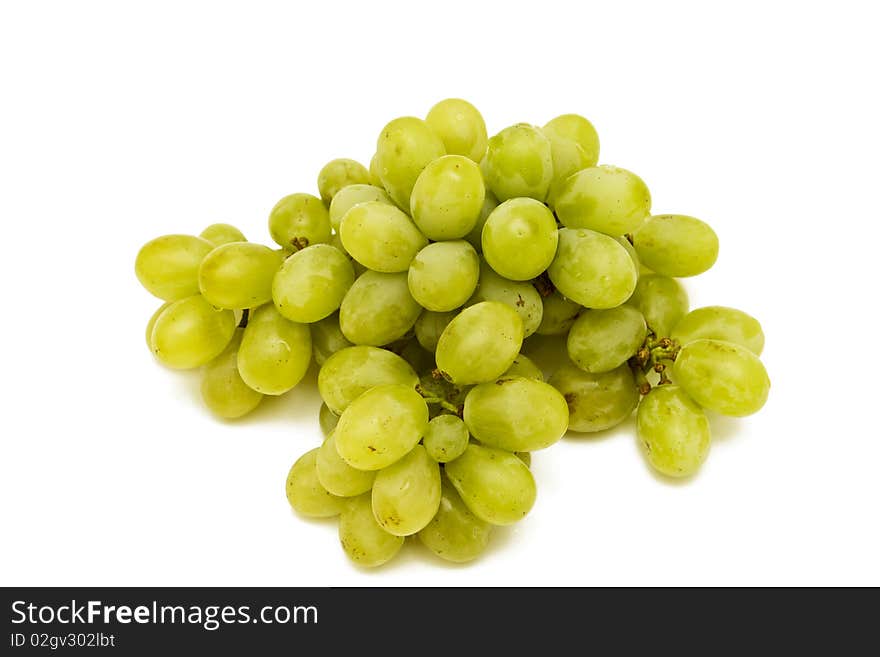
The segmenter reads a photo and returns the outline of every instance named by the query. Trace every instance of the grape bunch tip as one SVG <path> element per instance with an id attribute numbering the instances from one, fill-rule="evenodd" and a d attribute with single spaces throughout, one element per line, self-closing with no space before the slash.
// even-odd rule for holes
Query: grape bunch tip
<path id="1" fill-rule="evenodd" d="M 214 223 L 197 235 L 177 234 L 153 238 L 136 254 L 135 273 L 146 290 L 163 301 L 146 326 L 146 344 L 161 364 L 174 369 L 201 368 L 201 394 L 210 412 L 229 420 L 253 413 L 266 395 L 281 396 L 298 387 L 313 360 L 318 366 L 319 424 L 325 439 L 293 463 L 286 481 L 287 501 L 301 516 L 338 519 L 341 548 L 355 564 L 373 568 L 391 560 L 411 535 L 442 560 L 469 562 L 486 551 L 493 527 L 515 524 L 529 514 L 537 494 L 530 453 L 551 447 L 567 433 L 603 432 L 636 415 L 636 436 L 648 465 L 666 477 L 687 478 L 698 472 L 712 445 L 708 411 L 741 418 L 759 411 L 768 399 L 770 380 L 760 358 L 765 342 L 760 322 L 741 310 L 717 305 L 690 310 L 687 293 L 677 279 L 699 275 L 714 265 L 720 245 L 711 226 L 686 214 L 652 214 L 649 186 L 632 171 L 599 163 L 599 137 L 591 122 L 575 113 L 558 116 L 541 127 L 520 122 L 489 138 L 481 112 L 463 99 L 443 99 L 423 119 L 402 116 L 383 127 L 368 167 L 352 159 L 333 159 L 318 173 L 317 194 L 295 193 L 283 197 L 269 211 L 268 228 L 274 247 L 249 242 L 236 226 Z M 564 363 L 545 379 L 545 367 L 523 354 L 539 335 L 564 355 Z"/>

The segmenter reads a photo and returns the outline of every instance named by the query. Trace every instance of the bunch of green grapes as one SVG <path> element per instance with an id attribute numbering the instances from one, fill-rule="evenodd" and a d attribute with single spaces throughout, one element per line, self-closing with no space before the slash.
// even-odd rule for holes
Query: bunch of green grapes
<path id="1" fill-rule="evenodd" d="M 575 114 L 560 115 L 541 127 L 520 122 L 489 138 L 481 112 L 463 99 L 447 99 L 432 107 L 425 118 L 398 117 L 381 129 L 369 167 L 349 158 L 330 161 L 318 173 L 317 192 L 285 195 L 269 212 L 268 228 L 275 248 L 248 242 L 239 230 L 226 224 L 212 224 L 199 235 L 165 235 L 146 244 L 137 256 L 136 275 L 147 290 L 165 302 L 148 322 L 146 342 L 159 361 L 172 368 L 201 368 L 203 401 L 214 414 L 231 420 L 255 411 L 264 396 L 293 394 L 314 360 L 318 368 L 319 422 L 324 438 L 293 463 L 286 481 L 287 500 L 297 513 L 311 517 L 338 517 L 342 549 L 357 564 L 373 568 L 391 560 L 411 535 L 438 557 L 455 562 L 472 561 L 487 549 L 493 527 L 513 524 L 527 516 L 537 498 L 530 453 L 552 446 L 565 435 L 603 432 L 636 416 L 636 432 L 648 463 L 662 474 L 680 478 L 694 474 L 706 458 L 711 440 L 707 411 L 736 416 L 753 414 L 766 402 L 770 383 L 759 357 L 765 340 L 759 322 L 742 311 L 719 306 L 691 310 L 681 279 L 706 272 L 718 258 L 718 237 L 704 221 L 682 214 L 653 214 L 649 188 L 635 172 L 599 163 L 599 138 L 591 122 Z M 562 357 L 554 369 L 536 357 L 556 349 Z"/>

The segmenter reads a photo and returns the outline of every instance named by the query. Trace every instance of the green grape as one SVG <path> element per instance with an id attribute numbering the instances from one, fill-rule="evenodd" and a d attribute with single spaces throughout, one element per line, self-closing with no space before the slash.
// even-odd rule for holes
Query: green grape
<path id="1" fill-rule="evenodd" d="M 553 166 L 551 142 L 537 127 L 523 123 L 506 128 L 489 140 L 485 165 L 487 185 L 499 202 L 518 197 L 529 197 L 543 202 L 547 195 L 550 184 L 553 178 Z"/>
<path id="2" fill-rule="evenodd" d="M 645 183 L 632 172 L 613 166 L 603 165 L 584 169 L 569 176 L 559 187 L 554 199 L 554 207 L 560 222 L 570 229 L 588 229 L 614 236 L 619 236 L 632 231 L 639 227 L 649 215 L 651 207 L 651 195 Z"/>
<path id="3" fill-rule="evenodd" d="M 335 428 L 338 422 L 339 416 L 333 413 L 325 403 L 322 403 L 319 412 L 319 425 L 325 438 L 331 435 Z"/>
<path id="4" fill-rule="evenodd" d="M 417 375 L 406 361 L 390 351 L 370 346 L 355 346 L 342 349 L 329 356 L 318 373 L 318 387 L 321 398 L 333 413 L 341 415 L 352 401 L 371 388 L 389 384 L 402 384 L 414 389 L 419 381 Z"/>
<path id="5" fill-rule="evenodd" d="M 709 422 L 702 408 L 677 385 L 662 385 L 652 389 L 640 402 L 637 414 L 637 432 L 645 457 L 653 468 L 665 475 L 672 477 L 686 477 L 695 473 L 706 459 L 711 441 Z"/>
<path id="6" fill-rule="evenodd" d="M 346 338 L 354 344 L 378 346 L 391 343 L 403 337 L 412 328 L 422 309 L 409 292 L 406 273 L 381 273 L 373 271 L 367 271 L 356 280 L 344 298 L 340 308 L 340 327 Z"/>
<path id="7" fill-rule="evenodd" d="M 656 215 L 649 218 L 633 235 L 633 245 L 642 263 L 656 273 L 672 277 L 686 277 L 698 275 L 710 269 L 717 259 L 719 247 L 717 235 L 709 225 L 698 219 L 684 215 Z"/>
<path id="8" fill-rule="evenodd" d="M 275 275 L 271 288 L 271 296 L 279 313 L 289 320 L 304 323 L 316 322 L 327 317 L 339 309 L 342 301 L 355 279 L 354 269 L 345 254 L 329 244 L 317 244 L 301 250 L 288 257 Z"/>
<path id="9" fill-rule="evenodd" d="M 359 470 L 346 463 L 339 455 L 336 446 L 334 433 L 330 432 L 317 452 L 316 466 L 317 476 L 322 486 L 332 494 L 343 497 L 353 497 L 370 491 L 376 477 L 376 472 Z"/>
<path id="10" fill-rule="evenodd" d="M 487 262 L 498 274 L 510 280 L 525 281 L 536 277 L 549 267 L 555 256 L 558 239 L 557 225 L 554 216 L 544 204 L 531 198 L 517 198 L 505 201 L 496 208 L 486 220 L 482 233 L 482 251 Z"/>
<path id="11" fill-rule="evenodd" d="M 353 345 L 345 337 L 339 326 L 339 313 L 334 313 L 329 316 L 317 322 L 310 324 L 313 351 L 313 355 L 316 363 L 320 368 L 335 353 Z"/>
<path id="12" fill-rule="evenodd" d="M 668 337 L 673 329 L 688 311 L 689 302 L 687 293 L 678 281 L 669 277 L 653 274 L 649 274 L 640 277 L 635 289 L 627 304 L 633 306 L 639 310 L 644 317 L 649 328 L 659 337 Z"/>
<path id="13" fill-rule="evenodd" d="M 247 241 L 243 233 L 237 228 L 229 224 L 223 223 L 216 223 L 205 228 L 200 235 L 200 237 L 212 243 L 215 247 L 232 242 L 245 242 Z"/>
<path id="14" fill-rule="evenodd" d="M 473 228 L 465 238 L 475 249 L 478 253 L 482 253 L 482 230 L 489 216 L 495 208 L 499 205 L 498 201 L 490 191 L 486 190 L 484 201 L 477 221 Z"/>
<path id="15" fill-rule="evenodd" d="M 454 98 L 450 98 L 441 101 L 434 105 L 428 113 L 425 120 L 428 125 L 442 140 L 447 153 L 464 156 L 475 162 L 479 162 L 486 152 L 488 137 L 485 122 L 479 111 L 471 104 L 465 100 Z"/>
<path id="16" fill-rule="evenodd" d="M 333 229 L 338 232 L 343 217 L 353 206 L 367 202 L 381 202 L 392 206 L 393 201 L 384 189 L 370 184 L 354 184 L 343 188 L 334 196 L 329 208 L 329 218 Z"/>
<path id="17" fill-rule="evenodd" d="M 563 181 L 572 174 L 583 169 L 596 166 L 599 155 L 599 137 L 593 125 L 584 117 L 574 114 L 566 114 L 554 118 L 541 129 L 551 142 L 554 173 L 554 179 L 551 185 L 550 198 L 552 199 Z"/>
<path id="18" fill-rule="evenodd" d="M 611 371 L 624 363 L 636 353 L 645 340 L 647 329 L 645 319 L 639 311 L 631 306 L 624 305 L 616 308 L 601 310 L 586 310 L 573 324 L 567 338 L 567 352 L 572 361 L 586 372 L 598 373 Z"/>
<path id="19" fill-rule="evenodd" d="M 436 417 L 429 421 L 423 439 L 423 443 L 428 455 L 435 461 L 439 463 L 446 463 L 455 459 L 462 454 L 467 447 L 469 440 L 469 434 L 468 429 L 462 419 L 454 415 L 444 414 Z"/>
<path id="20" fill-rule="evenodd" d="M 152 335 L 155 324 L 159 317 L 173 302 L 168 301 L 162 304 L 154 313 L 151 317 L 146 327 L 146 340 L 147 346 L 151 353 L 152 353 L 154 349 L 152 341 Z"/>
<path id="21" fill-rule="evenodd" d="M 417 320 L 414 327 L 416 337 L 420 345 L 425 349 L 433 353 L 436 349 L 440 336 L 447 326 L 458 313 L 458 311 L 442 312 L 435 312 L 428 310 L 424 310 Z"/>
<path id="22" fill-rule="evenodd" d="M 759 358 L 751 351 L 744 347 L 733 343 L 716 340 L 701 339 L 690 343 L 681 348 L 673 366 L 673 379 L 701 406 L 730 416 L 745 416 L 755 413 L 763 407 L 769 394 L 770 382 L 767 372 Z"/>
<path id="23" fill-rule="evenodd" d="M 611 237 L 591 230 L 566 228 L 559 231 L 559 244 L 556 256 L 548 270 L 549 277 L 561 294 L 588 308 L 612 308 L 621 304 L 631 296 L 637 281 L 637 270 L 625 249 Z"/>
<path id="24" fill-rule="evenodd" d="M 765 338 L 762 328 L 758 320 L 744 312 L 733 308 L 718 306 L 710 306 L 693 310 L 682 318 L 675 326 L 671 333 L 671 337 L 683 345 L 699 339 L 710 339 L 726 341 L 743 346 L 759 357 L 762 352 Z"/>
<path id="25" fill-rule="evenodd" d="M 331 161 L 324 166 L 319 173 L 317 183 L 321 198 L 325 205 L 330 205 L 336 194 L 342 189 L 351 185 L 370 183 L 369 171 L 361 164 L 354 160 L 345 158 L 339 158 Z"/>
<path id="26" fill-rule="evenodd" d="M 242 336 L 242 330 L 237 330 L 234 337 L 222 353 L 203 368 L 200 387 L 203 400 L 211 412 L 220 417 L 232 419 L 244 416 L 254 410 L 262 400 L 263 395 L 249 387 L 242 379 L 239 373 L 237 363 L 237 355 Z"/>
<path id="27" fill-rule="evenodd" d="M 518 354 L 522 344 L 523 334 L 522 322 L 517 313 L 505 304 L 488 301 L 476 304 L 464 310 L 450 322 L 440 337 L 436 352 L 436 364 L 446 378 L 457 384 L 469 384 L 495 380 L 509 368 Z"/>
<path id="28" fill-rule="evenodd" d="M 569 411 L 566 402 L 561 393 L 550 385 L 541 381 L 520 377 L 515 377 L 475 386 L 466 396 L 463 416 L 470 433 L 484 445 L 511 451 L 532 451 L 548 447 L 558 441 L 567 431 Z"/>
<path id="29" fill-rule="evenodd" d="M 445 466 L 446 474 L 466 505 L 478 518 L 495 525 L 510 525 L 522 519 L 532 509 L 536 496 L 535 481 L 527 465 L 515 455 L 507 451 L 478 445 L 472 442 L 461 456 Z"/>
<path id="30" fill-rule="evenodd" d="M 564 335 L 568 332 L 583 309 L 582 305 L 568 299 L 557 291 L 542 298 L 542 320 L 535 333 L 541 335 Z"/>
<path id="31" fill-rule="evenodd" d="M 217 308 L 236 309 L 254 308 L 272 300 L 272 282 L 275 274 L 284 261 L 282 254 L 263 245 L 245 242 L 233 242 L 215 248 L 203 259 L 198 272 L 199 288 L 204 298 Z"/>
<path id="32" fill-rule="evenodd" d="M 415 255 L 429 243 L 410 218 L 399 209 L 386 203 L 373 201 L 359 204 L 349 210 L 343 218 L 340 228 L 340 236 L 346 251 L 356 260 L 371 270 L 390 273 L 406 271 Z"/>
<path id="33" fill-rule="evenodd" d="M 649 271 L 641 265 L 641 262 L 635 249 L 626 237 L 622 236 L 620 236 L 613 238 L 626 250 L 633 262 L 638 272 Z"/>
<path id="34" fill-rule="evenodd" d="M 422 371 L 434 369 L 434 361 L 432 353 L 426 350 L 418 343 L 417 339 L 409 338 L 405 338 L 397 343 L 396 342 L 394 351 L 404 359 L 412 367 L 414 371 Z"/>
<path id="35" fill-rule="evenodd" d="M 520 377 L 537 380 L 543 382 L 544 378 L 542 371 L 533 361 L 523 354 L 518 354 L 511 366 L 500 378 L 505 379 L 516 377 Z"/>
<path id="36" fill-rule="evenodd" d="M 372 506 L 375 518 L 381 527 L 390 533 L 399 536 L 406 536 L 414 534 L 424 528 L 435 515 L 439 507 L 441 494 L 440 470 L 438 464 L 432 460 L 422 445 L 416 445 L 408 453 L 399 460 L 378 472 L 372 490 Z"/>
<path id="37" fill-rule="evenodd" d="M 527 452 L 515 452 L 515 454 L 526 466 L 530 468 L 532 460 L 531 453 Z"/>
<path id="38" fill-rule="evenodd" d="M 453 485 L 449 482 L 447 477 L 442 477 L 440 505 L 434 518 L 417 535 L 422 544 L 439 557 L 455 563 L 463 563 L 475 559 L 486 549 L 491 532 L 491 525 L 474 515 L 465 504 Z"/>
<path id="39" fill-rule="evenodd" d="M 334 433 L 338 453 L 349 465 L 362 470 L 378 470 L 387 467 L 407 454 L 419 441 L 427 427 L 428 411 L 426 403 L 415 389 L 405 384 L 389 384 L 375 387 L 362 394 L 349 404 L 341 416 Z"/>
<path id="40" fill-rule="evenodd" d="M 348 557 L 359 566 L 368 567 L 377 567 L 386 563 L 396 555 L 404 543 L 405 538 L 388 533 L 376 522 L 372 509 L 371 494 L 365 494 L 347 500 L 341 512 L 339 524 L 339 538 L 343 549 Z"/>
<path id="41" fill-rule="evenodd" d="M 441 312 L 450 311 L 463 305 L 471 296 L 476 288 L 480 274 L 480 258 L 470 244 L 462 239 L 443 242 L 436 242 L 428 245 L 418 252 L 410 265 L 408 273 L 408 285 L 413 298 L 423 307 L 430 311 Z"/>
<path id="42" fill-rule="evenodd" d="M 287 499 L 292 508 L 299 513 L 309 517 L 324 518 L 339 515 L 346 505 L 346 500 L 330 493 L 322 486 L 317 476 L 316 463 L 318 448 L 314 448 L 302 455 L 291 468 L 287 477 L 286 488 Z"/>
<path id="43" fill-rule="evenodd" d="M 540 295 L 530 282 L 511 281 L 497 274 L 486 262 L 481 263 L 479 281 L 476 289 L 466 305 L 470 306 L 485 301 L 496 301 L 504 304 L 516 311 L 522 321 L 524 338 L 533 334 L 541 324 L 543 312 L 543 306 Z"/>
<path id="44" fill-rule="evenodd" d="M 268 395 L 281 395 L 296 386 L 304 376 L 311 362 L 312 350 L 310 330 L 307 325 L 289 321 L 280 314 L 273 305 L 267 304 L 251 312 L 238 354 L 238 366 L 242 379 L 253 389 Z"/>
<path id="45" fill-rule="evenodd" d="M 410 212 L 410 201 L 415 183 L 424 168 L 434 160 L 446 154 L 442 139 L 424 121 L 413 117 L 403 117 L 393 120 L 384 127 L 378 139 L 376 156 L 378 173 L 383 185 L 398 206 L 405 211 Z"/>
<path id="46" fill-rule="evenodd" d="M 215 246 L 204 238 L 187 235 L 166 235 L 152 240 L 144 245 L 137 254 L 135 265 L 135 272 L 139 281 L 148 292 L 165 301 L 175 301 L 199 294 L 198 270 L 203 259 Z"/>
<path id="47" fill-rule="evenodd" d="M 640 397 L 631 369 L 625 364 L 612 371 L 596 374 L 585 372 L 573 364 L 568 363 L 559 368 L 548 382 L 561 393 L 568 404 L 569 416 L 569 430 L 576 432 L 596 432 L 611 428 L 628 418 L 638 403 Z"/>
<path id="48" fill-rule="evenodd" d="M 214 307 L 199 294 L 174 302 L 161 313 L 154 323 L 151 340 L 152 349 L 157 358 L 166 366 L 176 369 L 191 369 L 206 364 L 222 353 L 232 338 L 236 327 L 234 313 L 230 310 L 221 310 Z"/>
<path id="49" fill-rule="evenodd" d="M 297 193 L 283 197 L 271 210 L 268 222 L 271 237 L 278 244 L 287 249 L 321 243 L 328 243 L 331 238 L 331 227 L 327 208 L 319 198 L 306 193 Z"/>
<path id="50" fill-rule="evenodd" d="M 413 188 L 410 203 L 413 220 L 425 236 L 432 240 L 462 239 L 473 229 L 481 213 L 485 197 L 485 186 L 478 165 L 462 155 L 447 155 L 430 162 L 419 175 Z"/>

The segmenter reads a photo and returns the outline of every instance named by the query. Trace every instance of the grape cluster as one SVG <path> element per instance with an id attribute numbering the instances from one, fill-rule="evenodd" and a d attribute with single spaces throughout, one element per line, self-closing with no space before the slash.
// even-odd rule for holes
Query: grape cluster
<path id="1" fill-rule="evenodd" d="M 637 434 L 649 464 L 665 475 L 682 478 L 698 471 L 711 445 L 706 409 L 735 417 L 753 414 L 765 404 L 771 383 L 759 358 L 765 340 L 759 322 L 740 310 L 717 306 L 688 310 L 688 297 L 677 278 L 696 276 L 713 266 L 719 250 L 716 234 L 706 223 L 687 215 L 652 215 L 650 191 L 637 174 L 599 163 L 599 139 L 591 123 L 580 115 L 562 115 L 541 127 L 517 123 L 489 139 L 481 113 L 465 100 L 447 99 L 434 106 L 425 119 L 399 117 L 382 128 L 369 168 L 349 159 L 333 160 L 318 173 L 318 196 L 298 192 L 281 199 L 269 213 L 269 232 L 280 249 L 250 243 L 235 227 L 216 223 L 198 235 L 167 235 L 145 244 L 136 258 L 136 274 L 147 290 L 165 301 L 147 324 L 147 345 L 162 363 L 172 368 L 202 368 L 201 392 L 210 411 L 227 419 L 253 412 L 265 395 L 284 395 L 300 382 L 314 358 L 322 401 L 318 419 L 326 439 L 294 463 L 287 479 L 287 497 L 294 510 L 311 517 L 339 517 L 339 536 L 346 555 L 363 566 L 378 566 L 393 558 L 410 535 L 439 556 L 457 563 L 474 559 L 486 548 L 492 526 L 514 524 L 531 511 L 536 495 L 530 452 L 550 447 L 567 432 L 602 432 L 637 413 Z M 541 367 L 521 353 L 532 335 L 547 336 L 566 357 L 547 382 Z"/>

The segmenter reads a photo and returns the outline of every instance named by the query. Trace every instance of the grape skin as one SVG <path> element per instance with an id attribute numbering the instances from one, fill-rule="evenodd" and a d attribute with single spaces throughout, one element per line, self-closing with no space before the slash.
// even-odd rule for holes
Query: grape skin
<path id="1" fill-rule="evenodd" d="M 673 367 L 673 378 L 699 405 L 726 415 L 742 417 L 755 413 L 763 407 L 769 395 L 770 381 L 765 368 L 758 357 L 745 347 L 733 343 L 716 340 L 700 339 L 685 345 L 678 354 Z"/>
<path id="2" fill-rule="evenodd" d="M 374 516 L 381 527 L 390 533 L 399 536 L 408 536 L 416 533 L 425 527 L 435 515 L 439 507 L 441 496 L 440 470 L 438 464 L 432 460 L 422 445 L 415 445 L 408 453 L 395 463 L 379 471 L 375 479 L 372 490 L 372 505 Z"/>
<path id="3" fill-rule="evenodd" d="M 237 310 L 257 307 L 272 300 L 272 281 L 277 271 L 284 261 L 284 255 L 263 245 L 245 242 L 232 242 L 213 249 L 202 261 L 198 271 L 199 289 L 206 300 L 216 307 Z"/>
<path id="4" fill-rule="evenodd" d="M 618 167 L 603 165 L 584 169 L 573 174 L 564 181 L 554 199 L 556 213 L 562 224 L 569 228 L 594 230 L 613 237 L 623 235 L 637 229 L 649 215 L 651 207 L 651 195 L 645 183 L 634 173 Z"/>
<path id="5" fill-rule="evenodd" d="M 281 316 L 272 304 L 266 304 L 253 312 L 245 329 L 238 355 L 238 366 L 242 379 L 252 388 L 264 394 L 278 396 L 295 387 L 302 379 L 309 367 L 312 355 L 311 334 L 308 325 L 292 322 Z"/>
<path id="6" fill-rule="evenodd" d="M 199 294 L 198 272 L 201 261 L 215 248 L 212 243 L 202 238 L 189 235 L 165 235 L 147 242 L 138 252 L 135 263 L 135 270 L 137 277 L 145 289 L 155 296 L 166 301 L 176 301 Z"/>
<path id="7" fill-rule="evenodd" d="M 479 111 L 470 103 L 464 100 L 456 98 L 449 98 L 439 102 L 430 109 L 425 120 L 428 125 L 442 140 L 447 153 L 464 156 L 478 163 L 485 154 L 487 146 L 488 138 L 485 122 Z"/>
<path id="8" fill-rule="evenodd" d="M 311 323 L 324 319 L 339 309 L 343 299 L 355 280 L 354 270 L 351 263 L 345 255 L 333 246 L 326 244 L 316 244 L 299 251 L 290 256 L 275 273 L 271 287 L 271 298 L 280 314 L 289 320 L 304 323 Z"/>
<path id="9" fill-rule="evenodd" d="M 368 492 L 357 497 L 344 499 L 339 522 L 338 533 L 341 545 L 347 556 L 359 566 L 371 568 L 380 566 L 392 559 L 404 544 L 404 538 L 387 533 L 376 521 L 372 511 L 371 496 Z"/>
<path id="10" fill-rule="evenodd" d="M 324 518 L 338 516 L 345 506 L 345 499 L 329 493 L 320 483 L 317 476 L 316 463 L 318 448 L 314 448 L 302 455 L 292 466 L 287 477 L 286 488 L 287 499 L 292 508 L 299 513 L 307 517 Z"/>
<path id="11" fill-rule="evenodd" d="M 698 219 L 684 215 L 656 215 L 649 218 L 633 235 L 633 245 L 642 263 L 656 273 L 671 277 L 688 277 L 697 275 L 710 269 L 717 259 L 719 247 L 717 235 L 709 225 Z"/>
<path id="12" fill-rule="evenodd" d="M 438 135 L 423 120 L 413 117 L 401 117 L 390 122 L 384 127 L 378 138 L 376 156 L 377 170 L 383 186 L 398 206 L 406 212 L 410 212 L 410 201 L 416 181 L 424 168 L 438 158 L 446 154 L 444 144 Z"/>
<path id="13" fill-rule="evenodd" d="M 501 203 L 489 216 L 482 230 L 482 249 L 484 257 L 493 270 L 507 279 L 519 281 L 529 280 L 538 276 L 549 266 L 556 254 L 558 235 L 555 217 L 543 203 L 527 198 L 515 198 Z"/>
<path id="14" fill-rule="evenodd" d="M 320 368 L 334 353 L 354 345 L 346 339 L 339 326 L 339 320 L 338 311 L 323 319 L 309 325 L 311 334 L 314 360 Z"/>
<path id="15" fill-rule="evenodd" d="M 405 272 L 418 252 L 427 245 L 428 241 L 409 217 L 399 209 L 382 202 L 373 201 L 359 204 L 350 209 L 342 219 L 339 232 L 344 249 L 356 260 L 370 270 L 388 273 Z"/>
<path id="16" fill-rule="evenodd" d="M 372 388 L 387 384 L 403 384 L 413 388 L 419 383 L 418 376 L 404 359 L 390 351 L 370 346 L 354 346 L 339 350 L 327 359 L 318 374 L 318 387 L 321 398 L 333 413 L 341 415 L 352 401 Z"/>
<path id="17" fill-rule="evenodd" d="M 598 373 L 610 371 L 618 367 L 635 354 L 644 341 L 647 333 L 647 327 L 645 319 L 639 311 L 626 305 L 615 308 L 603 310 L 585 310 L 573 324 L 567 338 L 567 352 L 572 361 L 586 372 Z"/>
<path id="18" fill-rule="evenodd" d="M 451 311 L 463 305 L 471 296 L 476 288 L 480 274 L 480 258 L 470 244 L 463 240 L 430 243 L 416 255 L 409 267 L 408 276 L 408 287 L 414 299 L 425 309 L 437 312 Z"/>
<path id="19" fill-rule="evenodd" d="M 245 242 L 247 241 L 243 233 L 237 227 L 224 223 L 216 223 L 208 226 L 200 233 L 200 237 L 210 242 L 216 247 L 233 242 Z"/>
<path id="20" fill-rule="evenodd" d="M 585 372 L 573 364 L 567 363 L 558 369 L 549 381 L 563 396 L 567 403 L 569 411 L 569 431 L 591 433 L 605 430 L 614 427 L 629 418 L 639 401 L 639 393 L 630 367 L 625 364 L 609 372 L 594 374 Z"/>
<path id="21" fill-rule="evenodd" d="M 418 533 L 418 538 L 429 550 L 442 559 L 456 563 L 472 561 L 485 551 L 489 541 L 492 525 L 475 516 L 464 503 L 455 488 L 449 481 L 447 477 L 443 477 L 441 484 L 441 497 L 438 510 L 431 522 Z"/>
<path id="22" fill-rule="evenodd" d="M 202 372 L 200 389 L 203 400 L 210 411 L 221 418 L 232 419 L 239 418 L 253 411 L 263 399 L 263 395 L 249 387 L 240 376 L 237 364 L 237 355 L 242 336 L 242 330 L 237 330 L 234 337 L 224 351 L 216 358 L 204 366 Z"/>
<path id="23" fill-rule="evenodd" d="M 556 290 L 551 294 L 542 298 L 542 315 L 541 322 L 535 332 L 540 335 L 566 335 L 584 308 L 579 304 L 565 297 Z"/>
<path id="24" fill-rule="evenodd" d="M 316 460 L 316 470 L 318 479 L 322 486 L 332 494 L 342 497 L 353 497 L 371 491 L 376 475 L 376 471 L 365 471 L 354 468 L 343 460 L 338 453 L 333 432 L 331 430 L 318 450 Z"/>
<path id="25" fill-rule="evenodd" d="M 383 273 L 367 271 L 356 280 L 345 296 L 340 307 L 340 328 L 347 339 L 354 344 L 377 346 L 389 344 L 400 339 L 410 331 L 422 310 L 409 291 L 406 273 Z"/>
<path id="26" fill-rule="evenodd" d="M 410 203 L 413 221 L 427 238 L 434 241 L 460 239 L 468 235 L 480 216 L 485 196 L 485 186 L 478 166 L 466 157 L 455 155 L 446 155 L 428 164 L 420 174 L 413 188 Z"/>
<path id="27" fill-rule="evenodd" d="M 467 301 L 466 306 L 471 306 L 484 301 L 495 301 L 503 303 L 515 311 L 522 321 L 524 338 L 529 336 L 536 332 L 541 323 L 543 316 L 543 303 L 540 295 L 532 284 L 528 282 L 508 280 L 495 272 L 484 260 L 480 265 L 480 275 L 478 283 L 473 295 Z"/>
<path id="28" fill-rule="evenodd" d="M 463 420 L 455 415 L 445 414 L 436 417 L 429 421 L 423 439 L 423 444 L 429 456 L 438 463 L 445 463 L 455 459 L 462 454 L 467 447 L 469 440 L 469 431 Z"/>
<path id="29" fill-rule="evenodd" d="M 644 397 L 639 405 L 637 416 L 637 431 L 642 450 L 650 465 L 659 472 L 670 477 L 687 477 L 693 475 L 700 467 L 707 457 L 711 441 L 709 422 L 700 406 L 677 385 L 663 385 L 654 388 Z"/>
<path id="30" fill-rule="evenodd" d="M 212 360 L 224 350 L 232 338 L 235 330 L 235 318 L 232 310 L 220 310 L 215 308 L 200 295 L 195 295 L 173 303 L 160 314 L 153 327 L 151 342 L 154 354 L 165 365 L 174 369 L 190 369 L 202 366 Z"/>
<path id="31" fill-rule="evenodd" d="M 414 326 L 416 337 L 420 345 L 426 350 L 433 353 L 436 349 L 440 336 L 447 326 L 458 313 L 457 311 L 441 312 L 437 312 L 425 310 L 420 315 Z"/>
<path id="32" fill-rule="evenodd" d="M 153 330 L 156 322 L 161 314 L 174 302 L 167 301 L 160 306 L 153 314 L 147 323 L 145 335 L 147 347 L 152 354 L 154 351 L 154 347 L 152 341 Z"/>
<path id="33" fill-rule="evenodd" d="M 677 280 L 665 276 L 654 274 L 649 274 L 640 277 L 632 296 L 627 300 L 627 304 L 637 308 L 644 317 L 649 328 L 659 337 L 667 337 L 671 334 L 672 330 L 687 313 L 689 306 L 688 294 Z"/>
<path id="34" fill-rule="evenodd" d="M 744 312 L 733 308 L 718 306 L 709 306 L 696 309 L 687 314 L 676 324 L 670 336 L 683 345 L 699 339 L 715 339 L 735 343 L 748 349 L 758 356 L 762 354 L 765 338 L 762 328 L 758 320 Z"/>
<path id="35" fill-rule="evenodd" d="M 370 180 L 369 172 L 363 165 L 354 160 L 346 158 L 339 158 L 331 161 L 322 168 L 318 175 L 317 183 L 320 195 L 324 204 L 329 206 L 338 192 L 348 186 L 356 184 L 368 184 Z"/>
<path id="36" fill-rule="evenodd" d="M 325 438 L 329 437 L 332 433 L 338 421 L 339 417 L 328 407 L 326 403 L 322 403 L 319 412 L 319 425 Z"/>
<path id="37" fill-rule="evenodd" d="M 487 153 L 485 159 L 485 176 L 487 185 L 497 199 L 502 202 L 515 197 L 528 197 L 543 202 L 546 198 L 553 175 L 552 147 L 548 138 L 535 126 L 522 123 L 508 127 L 489 139 Z"/>
<path id="38" fill-rule="evenodd" d="M 329 217 L 332 228 L 338 233 L 343 216 L 354 206 L 366 202 L 380 202 L 393 206 L 393 201 L 384 189 L 370 184 L 353 184 L 343 188 L 334 196 L 329 208 Z"/>
<path id="39" fill-rule="evenodd" d="M 511 366 L 501 377 L 501 379 L 507 379 L 515 377 L 520 377 L 537 380 L 543 382 L 544 378 L 542 371 L 533 361 L 523 354 L 519 354 L 515 359 Z"/>
<path id="40" fill-rule="evenodd" d="M 273 240 L 282 247 L 288 249 L 295 244 L 299 245 L 304 240 L 306 245 L 329 242 L 331 238 L 331 228 L 328 211 L 321 199 L 306 193 L 297 193 L 286 196 L 277 202 L 270 213 L 268 222 L 269 230 Z"/>

